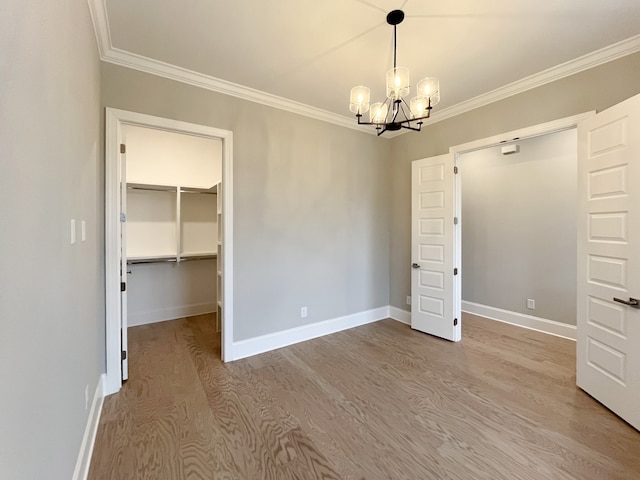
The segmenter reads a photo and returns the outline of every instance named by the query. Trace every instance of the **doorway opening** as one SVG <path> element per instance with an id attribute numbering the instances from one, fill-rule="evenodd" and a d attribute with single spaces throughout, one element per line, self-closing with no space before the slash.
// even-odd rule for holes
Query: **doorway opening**
<path id="1" fill-rule="evenodd" d="M 526 180 L 528 174 L 531 174 L 531 165 L 524 162 L 534 162 L 533 157 L 526 156 L 518 161 L 515 145 L 531 147 L 544 147 L 545 137 L 551 138 L 557 135 L 555 149 L 558 155 L 566 157 L 561 160 L 565 169 L 573 168 L 576 176 L 577 156 L 577 143 L 576 128 L 580 122 L 595 115 L 595 111 L 582 114 L 506 133 L 453 147 L 449 150 L 454 159 L 454 164 L 461 170 L 461 175 L 456 175 L 455 181 L 456 201 L 456 215 L 460 220 L 460 226 L 464 225 L 465 221 L 463 214 L 463 183 L 464 171 L 462 167 L 467 168 L 474 159 L 478 160 L 494 151 L 507 160 L 485 159 L 485 163 L 493 164 L 490 168 L 500 168 L 501 162 L 504 168 L 502 173 L 505 174 L 509 171 L 519 170 L 518 175 L 522 176 L 522 181 Z M 536 299 L 524 294 L 524 309 L 521 304 L 516 308 L 515 303 L 522 299 L 514 298 L 507 298 L 512 292 L 500 290 L 492 294 L 497 298 L 497 304 L 503 306 L 488 308 L 482 304 L 471 301 L 463 301 L 460 296 L 461 310 L 508 323 L 539 330 L 548 333 L 575 340 L 576 336 L 575 315 L 576 296 L 575 289 L 576 268 L 574 262 L 566 267 L 572 270 L 564 273 L 563 285 L 567 285 L 567 278 L 574 278 L 573 288 L 564 293 L 570 297 L 559 302 L 553 310 L 553 316 L 561 321 L 533 316 L 529 311 L 542 305 L 540 302 L 536 303 Z M 462 267 L 460 279 L 462 291 L 465 282 L 467 289 L 464 294 L 469 298 L 474 298 L 475 292 L 469 290 L 469 282 L 463 281 L 465 273 L 462 240 L 464 228 L 456 238 L 456 259 Z M 563 238 L 562 241 L 568 243 L 554 255 L 571 254 L 575 259 L 575 230 L 576 214 L 572 219 L 566 220 L 575 228 L 570 239 Z M 497 206 L 491 209 L 495 218 L 491 218 L 491 222 L 499 228 L 504 228 L 502 213 Z M 535 278 L 529 278 L 525 285 L 520 285 L 518 291 L 522 292 L 536 283 L 540 289 L 539 280 L 544 275 L 536 273 Z M 509 183 L 509 179 L 505 178 L 504 192 L 499 193 L 509 199 L 509 191 L 519 188 L 517 182 Z M 498 253 L 492 252 L 493 257 L 485 260 L 494 268 L 497 264 L 496 255 L 504 255 L 505 251 Z M 553 211 L 543 212 L 537 206 L 534 216 L 553 215 Z M 561 186 L 555 185 L 552 192 L 557 196 L 562 196 L 559 192 Z M 494 193 L 489 194 L 488 204 L 495 203 L 498 199 L 492 197 Z M 529 240 L 533 243 L 541 243 L 541 238 Z M 541 169 L 534 168 L 536 175 L 541 175 Z M 514 258 L 518 259 L 518 252 L 511 252 Z M 467 263 L 472 252 L 467 251 Z M 505 151 L 506 155 L 502 154 L 502 147 L 507 147 Z M 499 275 L 499 268 L 495 268 L 495 275 Z M 574 190 L 573 205 L 577 195 Z M 562 172 L 565 178 L 570 172 Z M 525 192 L 519 191 L 516 195 L 520 196 Z M 514 265 L 506 265 L 502 268 L 510 268 Z M 480 231 L 488 226 L 482 224 Z M 520 169 L 516 163 L 521 160 Z M 538 183 L 544 184 L 544 177 Z M 516 234 L 522 237 L 522 230 Z M 540 294 L 549 296 L 547 291 Z M 510 166 L 509 158 L 514 158 Z M 513 224 L 511 217 L 508 223 Z M 552 176 L 553 171 L 547 173 Z M 514 192 L 510 202 L 516 194 Z M 519 229 L 519 224 L 514 227 Z M 544 251 L 537 254 L 543 255 Z M 481 281 L 473 278 L 471 280 Z"/>
<path id="2" fill-rule="evenodd" d="M 581 121 L 593 116 L 594 111 L 510 132 L 452 147 L 447 154 L 414 161 L 412 165 L 412 260 L 411 289 L 412 295 L 411 328 L 454 341 L 462 340 L 460 314 L 462 307 L 462 243 L 461 226 L 464 221 L 462 213 L 462 177 L 459 173 L 463 155 L 497 147 L 508 146 L 517 140 L 522 142 L 539 137 L 576 128 Z M 574 339 L 576 335 L 576 326 L 552 320 L 539 322 L 531 315 L 521 314 L 530 324 L 520 321 L 511 323 Z M 489 318 L 496 318 L 491 314 L 500 309 L 494 309 L 490 312 L 473 312 Z M 447 334 L 442 334 L 443 328 L 435 328 L 442 325 L 447 326 Z M 424 322 L 424 317 L 433 317 L 430 321 Z"/>
<path id="3" fill-rule="evenodd" d="M 140 279 L 151 277 L 137 265 L 163 267 L 165 280 L 169 269 L 185 262 L 181 275 L 202 276 L 205 268 L 215 276 L 211 281 L 217 283 L 215 298 L 211 305 L 201 301 L 196 307 L 217 310 L 217 319 L 221 332 L 221 353 L 223 362 L 232 358 L 233 320 L 233 183 L 232 132 L 225 130 L 131 112 L 106 108 L 105 161 L 105 264 L 107 369 L 105 387 L 105 394 L 118 392 L 127 373 L 127 274 L 137 267 Z M 191 176 L 184 170 L 173 169 L 179 162 L 172 162 L 166 152 L 174 147 L 158 148 L 164 138 L 183 139 L 180 149 L 202 150 L 206 160 L 201 168 L 212 170 L 217 155 L 219 162 L 217 178 L 213 171 L 202 184 L 201 172 Z M 148 160 L 140 161 L 141 155 L 136 156 L 135 168 L 127 169 L 127 131 L 141 133 L 136 140 L 151 134 L 156 153 L 150 153 Z M 127 197 L 134 200 L 131 220 L 143 220 L 127 224 Z M 140 212 L 147 212 L 159 220 L 150 227 L 149 222 L 139 218 Z M 146 314 L 162 319 L 161 313 L 146 305 Z M 145 161 L 152 166 L 141 174 Z M 128 252 L 127 239 L 135 251 Z M 163 154 L 166 165 L 160 168 Z M 185 309 L 183 304 L 176 311 Z"/>
<path id="4" fill-rule="evenodd" d="M 574 326 L 576 322 L 577 200 L 577 130 L 573 128 L 464 153 L 458 159 L 461 186 L 462 288 L 462 311 L 522 326 L 547 330 L 554 322 Z"/>

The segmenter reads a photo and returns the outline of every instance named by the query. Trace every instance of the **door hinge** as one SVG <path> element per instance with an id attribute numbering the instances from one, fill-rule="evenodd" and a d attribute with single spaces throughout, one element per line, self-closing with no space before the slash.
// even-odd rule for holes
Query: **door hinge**
<path id="1" fill-rule="evenodd" d="M 121 360 L 123 361 L 127 359 L 127 352 L 125 351 L 121 351 Z"/>
<path id="2" fill-rule="evenodd" d="M 454 326 L 457 326 L 458 322 L 458 319 L 456 318 L 454 318 L 454 323 L 453 321 Z"/>
<path id="3" fill-rule="evenodd" d="M 126 221 L 126 213 L 120 213 L 120 221 L 121 223 L 125 223 Z"/>
<path id="4" fill-rule="evenodd" d="M 458 268 L 454 268 L 454 273 L 453 271 L 454 276 L 458 274 Z"/>
<path id="5" fill-rule="evenodd" d="M 122 154 L 126 153 L 126 145 L 124 144 L 120 144 L 120 153 Z"/>
<path id="6" fill-rule="evenodd" d="M 120 289 L 121 287 L 121 292 L 125 292 L 126 290 L 126 282 L 121 282 Z"/>
<path id="7" fill-rule="evenodd" d="M 458 223 L 458 217 L 454 217 L 453 221 L 454 225 L 457 225 Z"/>
<path id="8" fill-rule="evenodd" d="M 454 166 L 454 174 L 457 174 L 458 172 L 458 167 L 456 166 Z"/>

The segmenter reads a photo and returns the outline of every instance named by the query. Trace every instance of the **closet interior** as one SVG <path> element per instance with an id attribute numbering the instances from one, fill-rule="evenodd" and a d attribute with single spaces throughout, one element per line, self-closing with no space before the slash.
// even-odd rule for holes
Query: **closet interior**
<path id="1" fill-rule="evenodd" d="M 126 160 L 122 170 L 127 185 L 122 190 L 122 205 L 127 217 L 123 225 L 123 249 L 126 255 L 127 273 L 127 294 L 126 307 L 128 326 L 133 326 L 216 312 L 216 327 L 219 332 L 222 315 L 221 291 L 222 281 L 222 140 L 218 139 L 131 125 L 126 125 L 124 135 L 126 146 Z"/>

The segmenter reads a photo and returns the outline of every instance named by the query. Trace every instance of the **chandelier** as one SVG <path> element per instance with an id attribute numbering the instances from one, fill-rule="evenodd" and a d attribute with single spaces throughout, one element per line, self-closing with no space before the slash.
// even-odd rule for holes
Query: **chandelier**
<path id="1" fill-rule="evenodd" d="M 430 118 L 431 109 L 440 101 L 439 80 L 435 77 L 427 77 L 417 83 L 417 96 L 410 100 L 408 105 L 404 98 L 410 93 L 409 68 L 396 66 L 396 27 L 404 20 L 404 12 L 400 10 L 393 10 L 387 16 L 387 23 L 393 26 L 393 68 L 386 72 L 386 93 L 387 97 L 384 102 L 376 103 L 370 106 L 370 89 L 365 86 L 356 86 L 351 89 L 350 98 L 350 111 L 356 114 L 358 125 L 374 125 L 377 131 L 378 136 L 387 131 L 396 131 L 403 128 L 420 132 L 423 120 Z M 369 111 L 369 121 L 363 121 L 362 116 Z"/>

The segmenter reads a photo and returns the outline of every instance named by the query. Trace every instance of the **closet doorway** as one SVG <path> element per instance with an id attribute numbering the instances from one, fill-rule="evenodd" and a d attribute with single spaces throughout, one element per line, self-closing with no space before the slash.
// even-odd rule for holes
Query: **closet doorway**
<path id="1" fill-rule="evenodd" d="M 105 236 L 106 336 L 107 370 L 105 386 L 106 394 L 117 392 L 128 375 L 127 330 L 129 325 L 138 325 L 198 314 L 216 312 L 217 329 L 221 331 L 221 352 L 223 361 L 231 358 L 233 322 L 232 297 L 233 252 L 232 207 L 232 132 L 148 115 L 107 108 L 106 120 L 105 191 Z"/>
<path id="2" fill-rule="evenodd" d="M 462 310 L 496 319 L 497 308 L 490 311 L 472 311 L 470 302 L 462 302 L 461 294 L 464 271 L 462 263 L 462 225 L 465 221 L 462 214 L 462 187 L 461 178 L 464 173 L 460 168 L 463 156 L 487 149 L 508 146 L 515 141 L 521 141 L 576 128 L 579 122 L 593 116 L 595 111 L 554 121 L 451 147 L 448 154 L 414 161 L 412 167 L 411 325 L 414 329 L 454 341 L 462 340 L 460 314 Z M 532 316 L 523 314 L 502 320 L 574 339 L 577 330 L 574 325 L 558 322 L 539 321 Z"/>
<path id="3" fill-rule="evenodd" d="M 461 155 L 457 160 L 461 186 L 462 311 L 541 330 L 558 329 L 556 333 L 575 338 L 576 309 L 577 235 L 577 130 L 573 128 L 530 138 L 517 139 Z"/>

